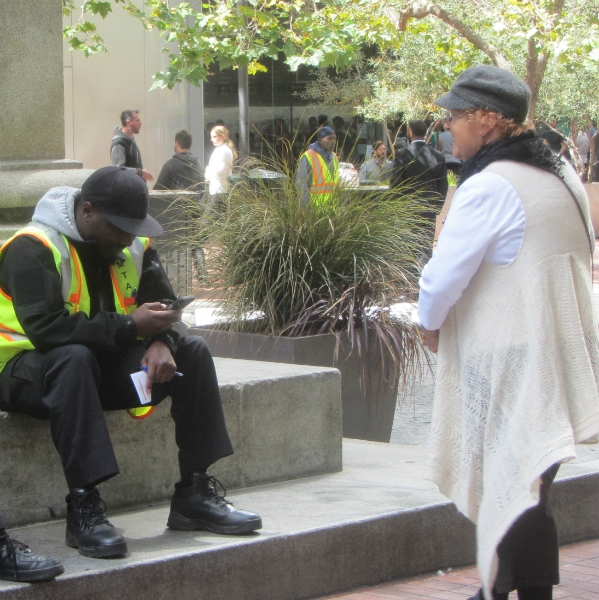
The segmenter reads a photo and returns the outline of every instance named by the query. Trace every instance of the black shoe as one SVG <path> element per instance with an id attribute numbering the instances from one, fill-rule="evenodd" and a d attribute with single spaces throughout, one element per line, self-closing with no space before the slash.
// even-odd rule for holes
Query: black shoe
<path id="1" fill-rule="evenodd" d="M 125 540 L 108 520 L 105 515 L 106 505 L 100 497 L 98 489 L 90 490 L 74 489 L 66 499 L 67 503 L 67 517 L 66 544 L 71 547 L 79 549 L 79 553 L 85 556 L 95 558 L 102 558 L 125 555 L 127 551 L 127 545 Z"/>
<path id="2" fill-rule="evenodd" d="M 170 529 L 187 531 L 198 530 L 205 530 L 221 534 L 242 534 L 252 532 L 262 528 L 262 521 L 259 515 L 243 510 L 237 509 L 228 501 L 224 497 L 226 493 L 221 483 L 215 478 L 204 473 L 193 473 L 193 484 L 187 487 L 176 489 L 171 502 L 171 508 L 167 524 Z M 223 494 L 219 495 L 217 488 L 217 483 L 223 490 Z"/>
<path id="3" fill-rule="evenodd" d="M 0 579 L 9 581 L 28 582 L 34 582 L 50 580 L 64 573 L 64 567 L 58 559 L 34 554 L 27 545 L 12 539 L 8 535 L 0 536 Z"/>
<path id="4" fill-rule="evenodd" d="M 493 596 L 493 600 L 508 600 L 509 593 L 504 593 L 500 594 L 495 591 L 494 587 L 492 591 Z M 481 587 L 475 595 L 466 600 L 486 600 L 483 591 Z"/>

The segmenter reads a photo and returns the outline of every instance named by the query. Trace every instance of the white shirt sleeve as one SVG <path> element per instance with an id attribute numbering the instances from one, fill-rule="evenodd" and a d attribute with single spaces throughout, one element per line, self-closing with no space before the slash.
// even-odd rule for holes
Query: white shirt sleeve
<path id="1" fill-rule="evenodd" d="M 486 172 L 470 177 L 455 194 L 436 248 L 431 259 L 423 270 L 420 281 L 420 289 L 418 305 L 418 315 L 421 323 L 426 329 L 435 330 L 441 327 L 450 309 L 459 299 L 480 266 L 483 260 L 497 266 L 509 264 L 518 256 L 524 235 L 525 223 L 525 213 L 520 198 L 511 184 L 500 175 Z"/>

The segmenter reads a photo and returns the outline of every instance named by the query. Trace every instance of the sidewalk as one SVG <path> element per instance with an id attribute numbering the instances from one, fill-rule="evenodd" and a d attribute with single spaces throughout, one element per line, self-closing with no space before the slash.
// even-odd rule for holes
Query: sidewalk
<path id="1" fill-rule="evenodd" d="M 444 572 L 431 573 L 416 577 L 403 579 L 346 593 L 323 597 L 315 600 L 335 599 L 340 600 L 375 600 L 379 599 L 408 600 L 425 598 L 443 600 L 464 600 L 476 593 L 480 585 L 480 581 L 476 567 L 472 566 Z M 560 569 L 561 583 L 554 587 L 554 599 L 563 598 L 589 600 L 599 600 L 599 540 L 591 541 L 560 547 Z M 515 599 L 517 594 L 511 593 L 510 598 Z"/>

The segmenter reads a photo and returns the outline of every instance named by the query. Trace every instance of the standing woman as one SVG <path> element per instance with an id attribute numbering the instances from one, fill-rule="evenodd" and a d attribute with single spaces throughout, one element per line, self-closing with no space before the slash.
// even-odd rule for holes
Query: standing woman
<path id="1" fill-rule="evenodd" d="M 429 444 L 430 475 L 440 488 L 477 527 L 477 563 L 484 588 L 472 598 L 507 600 L 509 592 L 517 588 L 519 600 L 550 600 L 559 575 L 557 530 L 546 495 L 561 463 L 576 457 L 576 445 L 599 433 L 599 341 L 592 292 L 590 262 L 595 243 L 586 194 L 576 172 L 525 126 L 530 98 L 529 86 L 510 72 L 491 66 L 477 66 L 465 70 L 436 104 L 451 111 L 450 122 L 455 157 L 464 161 L 459 185 L 432 258 L 422 272 L 418 312 L 429 349 L 438 353 L 434 406 Z"/>
<path id="2" fill-rule="evenodd" d="M 205 176 L 209 184 L 209 193 L 212 198 L 217 197 L 226 193 L 229 185 L 228 179 L 232 172 L 233 163 L 237 158 L 237 154 L 234 143 L 230 140 L 228 131 L 226 127 L 219 125 L 212 128 L 210 134 L 210 138 L 215 148 L 210 158 L 209 163 L 205 170 Z"/>

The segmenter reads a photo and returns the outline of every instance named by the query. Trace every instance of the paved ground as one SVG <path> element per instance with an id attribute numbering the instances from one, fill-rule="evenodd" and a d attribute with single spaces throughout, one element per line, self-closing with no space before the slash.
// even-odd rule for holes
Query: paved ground
<path id="1" fill-rule="evenodd" d="M 382 599 L 405 600 L 426 598 L 444 600 L 464 600 L 477 592 L 480 581 L 475 566 L 434 573 L 360 589 L 349 593 L 327 596 L 326 599 L 347 600 L 373 600 Z M 562 598 L 590 600 L 599 599 L 599 540 L 565 546 L 560 549 L 560 561 L 561 583 L 554 588 L 554 599 Z M 514 599 L 517 595 L 513 593 L 509 596 Z"/>

